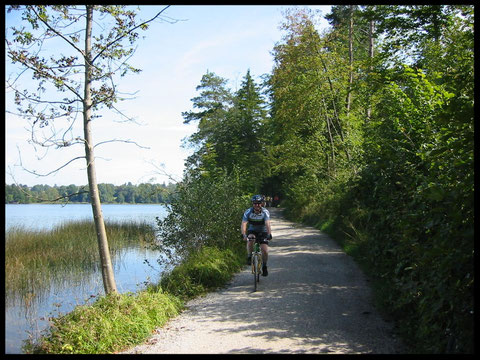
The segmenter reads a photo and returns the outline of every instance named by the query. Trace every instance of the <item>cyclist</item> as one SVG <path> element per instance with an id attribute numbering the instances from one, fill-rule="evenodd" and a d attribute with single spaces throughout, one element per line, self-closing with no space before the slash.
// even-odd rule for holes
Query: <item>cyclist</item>
<path id="1" fill-rule="evenodd" d="M 252 207 L 245 211 L 242 219 L 241 228 L 242 237 L 247 243 L 247 254 L 248 252 L 247 262 L 250 266 L 253 248 L 253 241 L 249 241 L 254 236 L 260 239 L 260 249 L 261 247 L 263 265 L 262 270 L 262 276 L 267 276 L 268 274 L 267 266 L 268 254 L 268 243 L 272 238 L 271 232 L 270 215 L 269 211 L 262 207 L 264 200 L 261 195 L 254 195 L 252 198 Z"/>

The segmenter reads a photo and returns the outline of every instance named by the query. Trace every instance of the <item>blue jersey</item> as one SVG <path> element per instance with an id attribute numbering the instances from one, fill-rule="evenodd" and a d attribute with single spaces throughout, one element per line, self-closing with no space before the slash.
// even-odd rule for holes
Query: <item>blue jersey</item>
<path id="1" fill-rule="evenodd" d="M 267 232 L 267 228 L 265 224 L 265 220 L 270 220 L 270 214 L 268 210 L 264 208 L 262 208 L 261 212 L 258 214 L 255 213 L 253 208 L 248 208 L 244 213 L 242 221 L 248 222 L 247 232 L 248 231 L 263 232 Z"/>

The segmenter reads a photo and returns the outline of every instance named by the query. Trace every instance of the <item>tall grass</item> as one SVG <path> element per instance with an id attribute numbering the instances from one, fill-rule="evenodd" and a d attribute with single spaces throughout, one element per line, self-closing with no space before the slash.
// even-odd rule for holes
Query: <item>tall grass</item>
<path id="1" fill-rule="evenodd" d="M 85 221 L 68 222 L 49 230 L 32 230 L 21 227 L 13 227 L 6 232 L 5 251 L 5 280 L 6 300 L 19 295 L 23 297 L 33 292 L 37 294 L 47 290 L 52 282 L 64 281 L 66 277 L 81 280 L 86 274 L 95 272 L 100 267 L 97 240 L 93 221 L 84 220 Z M 105 226 L 112 256 L 124 248 L 146 245 L 155 240 L 154 228 L 146 223 L 126 222 L 108 222 Z"/>

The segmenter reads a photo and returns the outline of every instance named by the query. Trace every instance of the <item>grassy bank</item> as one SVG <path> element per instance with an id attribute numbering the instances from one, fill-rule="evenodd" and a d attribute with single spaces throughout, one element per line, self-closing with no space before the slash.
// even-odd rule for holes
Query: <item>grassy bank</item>
<path id="1" fill-rule="evenodd" d="M 37 344 L 28 343 L 24 348 L 25 353 L 46 354 L 95 354 L 112 353 L 129 347 L 139 343 L 146 339 L 156 327 L 161 326 L 171 317 L 179 313 L 182 307 L 181 300 L 171 295 L 149 289 L 135 294 L 130 293 L 118 295 L 114 294 L 101 297 L 92 305 L 77 306 L 73 311 L 65 315 L 51 320 L 51 326 Z"/>
<path id="2" fill-rule="evenodd" d="M 162 275 L 161 284 L 152 285 L 145 290 L 134 294 L 130 293 L 100 297 L 93 305 L 77 306 L 72 312 L 58 318 L 51 319 L 52 325 L 43 335 L 37 344 L 27 344 L 23 349 L 28 353 L 79 353 L 88 354 L 111 353 L 122 351 L 141 343 L 149 337 L 155 329 L 165 324 L 168 320 L 181 312 L 183 305 L 187 300 L 206 293 L 224 285 L 244 264 L 244 247 L 235 245 L 231 248 L 223 250 L 213 247 L 205 247 L 200 251 L 191 255 L 183 263 L 176 267 L 169 273 Z"/>

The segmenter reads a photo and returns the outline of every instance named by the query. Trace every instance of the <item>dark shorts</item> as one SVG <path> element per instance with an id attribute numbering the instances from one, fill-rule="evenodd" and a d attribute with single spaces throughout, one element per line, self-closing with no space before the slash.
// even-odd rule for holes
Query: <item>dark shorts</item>
<path id="1" fill-rule="evenodd" d="M 247 231 L 247 236 L 251 234 L 253 234 L 257 237 L 256 238 L 260 244 L 269 244 L 269 242 L 266 238 L 268 234 L 265 232 L 258 232 L 250 230 Z"/>

